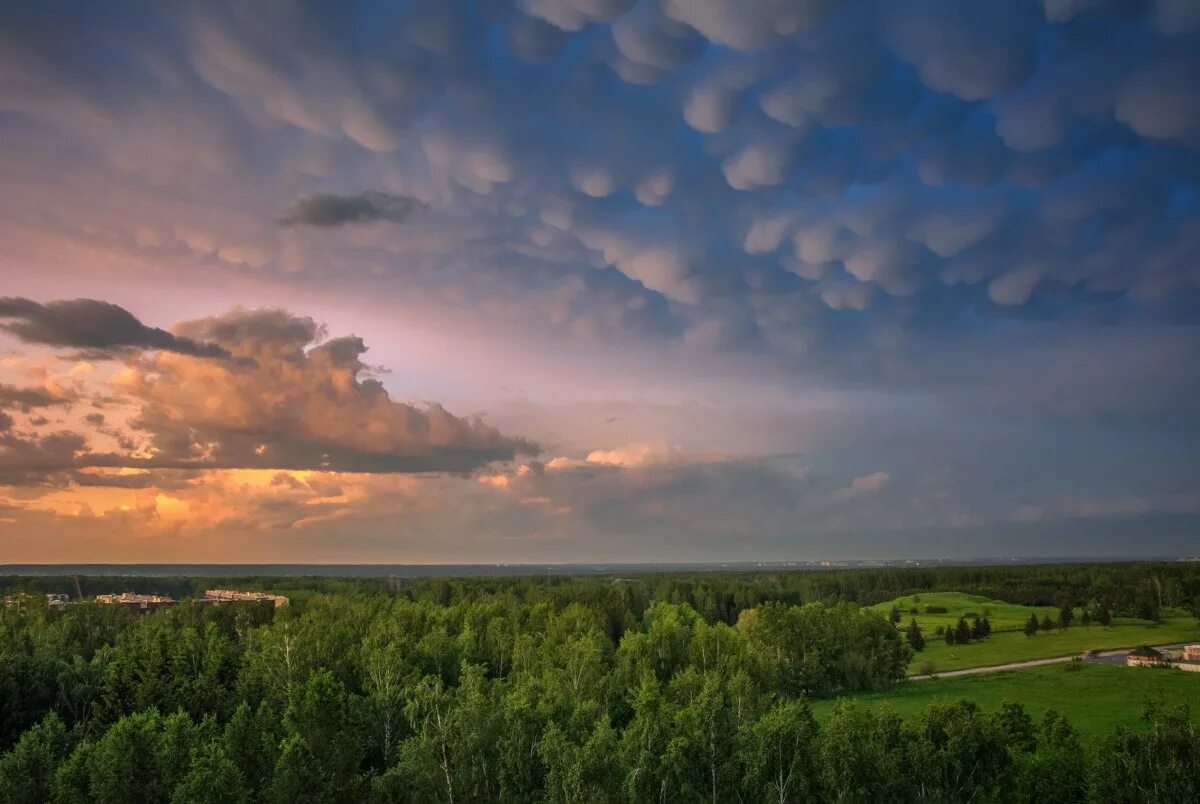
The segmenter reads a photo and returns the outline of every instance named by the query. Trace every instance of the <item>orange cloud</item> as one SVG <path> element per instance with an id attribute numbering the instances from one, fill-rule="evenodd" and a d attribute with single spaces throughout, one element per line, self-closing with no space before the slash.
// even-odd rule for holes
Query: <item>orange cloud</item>
<path id="1" fill-rule="evenodd" d="M 178 324 L 170 344 L 204 344 L 204 350 L 159 349 L 138 354 L 122 351 L 123 367 L 98 373 L 91 362 L 76 362 L 66 371 L 38 368 L 43 388 L 26 391 L 92 405 L 85 416 L 73 412 L 48 432 L 30 418 L 18 432 L 6 418 L 8 432 L 0 441 L 0 483 L 6 473 L 12 482 L 30 482 L 42 474 L 99 467 L 327 470 L 372 473 L 471 472 L 488 463 L 538 450 L 531 442 L 505 435 L 476 417 L 457 417 L 435 402 L 418 405 L 394 400 L 361 360 L 366 344 L 352 336 L 325 340 L 324 329 L 313 321 L 281 310 L 233 310 L 227 314 Z M 227 355 L 229 359 L 207 359 L 206 353 Z"/>

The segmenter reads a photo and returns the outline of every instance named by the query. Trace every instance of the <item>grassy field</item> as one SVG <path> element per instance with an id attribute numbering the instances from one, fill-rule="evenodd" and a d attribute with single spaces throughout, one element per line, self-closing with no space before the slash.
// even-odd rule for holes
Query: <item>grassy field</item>
<path id="1" fill-rule="evenodd" d="M 1036 613 L 1040 621 L 1046 615 L 1057 621 L 1059 612 L 1057 608 L 1048 606 L 1038 607 L 1015 604 L 980 596 L 956 592 L 929 592 L 897 598 L 871 607 L 885 615 L 889 614 L 893 606 L 899 607 L 902 615 L 901 625 L 906 625 L 914 618 L 929 637 L 937 626 L 955 625 L 960 617 L 966 616 L 969 621 L 973 615 L 987 616 L 994 631 L 1009 628 L 1022 628 L 1032 612 Z M 925 610 L 930 606 L 945 608 L 947 613 L 929 613 Z"/>
<path id="2" fill-rule="evenodd" d="M 1133 668 L 1097 663 L 1085 663 L 1071 672 L 1062 664 L 947 679 L 907 682 L 888 692 L 856 696 L 855 700 L 870 707 L 889 706 L 902 715 L 916 714 L 934 700 L 971 700 L 987 711 L 994 711 L 1006 700 L 1018 701 L 1038 721 L 1049 708 L 1059 711 L 1089 740 L 1109 733 L 1118 725 L 1137 726 L 1145 703 L 1150 700 L 1171 704 L 1191 704 L 1193 718 L 1200 722 L 1200 673 L 1144 668 Z M 813 706 L 818 718 L 830 710 L 833 701 L 818 701 Z"/>
<path id="3" fill-rule="evenodd" d="M 1030 638 L 1021 632 L 995 633 L 987 639 L 965 645 L 949 645 L 926 632 L 927 648 L 915 655 L 909 666 L 909 674 L 922 673 L 925 662 L 931 662 L 935 672 L 1003 664 L 1034 659 L 1079 654 L 1092 649 L 1106 649 L 1200 641 L 1200 623 L 1192 616 L 1167 617 L 1162 623 L 1120 618 L 1110 627 L 1076 625 L 1061 631 L 1041 632 Z"/>

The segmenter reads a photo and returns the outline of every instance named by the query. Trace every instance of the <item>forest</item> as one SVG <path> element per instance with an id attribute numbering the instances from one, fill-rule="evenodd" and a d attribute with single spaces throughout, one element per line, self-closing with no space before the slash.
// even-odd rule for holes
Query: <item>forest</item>
<path id="1" fill-rule="evenodd" d="M 938 701 L 907 717 L 841 700 L 816 716 L 812 703 L 837 696 L 887 690 L 904 679 L 911 651 L 903 631 L 866 605 L 922 590 L 965 590 L 1019 603 L 1079 605 L 1100 599 L 1119 614 L 1142 615 L 1157 607 L 1194 607 L 1200 588 L 1200 566 L 1181 563 L 617 577 L 430 579 L 223 579 L 220 584 L 283 592 L 292 600 L 281 608 L 245 603 L 204 606 L 185 600 L 216 580 L 176 578 L 0 578 L 4 594 L 74 591 L 77 579 L 86 596 L 125 589 L 172 594 L 183 602 L 147 614 L 85 601 L 51 608 L 35 597 L 0 610 L 0 802 L 707 801 L 1200 801 L 1200 735 L 1187 710 L 1148 706 L 1141 728 L 1119 728 L 1093 745 L 1053 711 L 1036 721 L 1015 703 L 987 713 L 969 701 Z"/>

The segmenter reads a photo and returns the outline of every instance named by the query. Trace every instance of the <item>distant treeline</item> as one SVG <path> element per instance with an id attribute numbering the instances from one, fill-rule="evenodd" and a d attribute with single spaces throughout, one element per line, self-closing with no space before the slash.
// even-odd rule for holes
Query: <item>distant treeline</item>
<path id="1" fill-rule="evenodd" d="M 445 578 L 229 577 L 223 578 L 144 576 L 0 576 L 0 594 L 16 591 L 63 593 L 76 596 L 76 579 L 85 596 L 124 591 L 170 595 L 178 599 L 200 596 L 207 587 L 249 588 L 274 591 L 303 599 L 310 594 L 392 594 L 411 601 L 430 601 L 442 606 L 506 596 L 524 602 L 547 602 L 559 609 L 578 601 L 605 610 L 615 626 L 627 616 L 638 617 L 653 602 L 686 603 L 709 622 L 735 623 L 742 611 L 771 601 L 797 605 L 808 602 L 874 604 L 917 592 L 959 591 L 1026 605 L 1058 606 L 1091 604 L 1123 616 L 1157 619 L 1163 607 L 1195 610 L 1200 604 L 1200 562 L 1132 562 L 1072 564 L 740 572 L 647 573 L 624 576 L 552 576 Z"/>
<path id="2" fill-rule="evenodd" d="M 552 579 L 406 582 L 393 589 L 359 581 L 331 594 L 328 580 L 263 583 L 296 597 L 290 606 L 180 604 L 145 614 L 94 603 L 51 608 L 35 597 L 0 610 L 0 804 L 146 802 L 425 802 L 1176 801 L 1200 801 L 1200 737 L 1186 712 L 1149 711 L 1146 730 L 1117 732 L 1095 749 L 1082 745 L 1072 727 L 1054 714 L 1036 724 L 1017 706 L 987 715 L 968 703 L 938 704 L 908 721 L 842 704 L 818 724 L 807 700 L 887 687 L 902 677 L 911 654 L 902 634 L 882 615 L 853 603 L 754 601 L 752 578 L 707 576 L 611 581 Z M 685 593 L 716 602 L 729 593 L 739 612 L 733 625 L 668 599 Z M 803 578 L 763 577 L 770 595 Z"/>

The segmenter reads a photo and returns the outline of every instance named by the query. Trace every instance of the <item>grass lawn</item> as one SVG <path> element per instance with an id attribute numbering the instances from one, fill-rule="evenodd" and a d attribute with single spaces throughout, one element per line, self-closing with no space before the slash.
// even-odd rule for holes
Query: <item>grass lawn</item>
<path id="1" fill-rule="evenodd" d="M 972 700 L 986 711 L 995 711 L 1006 699 L 1021 703 L 1036 721 L 1049 709 L 1055 709 L 1066 717 L 1085 739 L 1096 739 L 1109 733 L 1118 725 L 1137 726 L 1143 707 L 1148 699 L 1172 705 L 1186 703 L 1192 705 L 1192 718 L 1200 722 L 1200 673 L 1144 668 L 1134 668 L 1098 663 L 1085 663 L 1075 671 L 1068 671 L 1065 664 L 1060 664 L 971 676 L 902 683 L 891 691 L 854 696 L 860 704 L 872 707 L 887 705 L 905 716 L 919 712 L 935 700 Z M 817 701 L 813 709 L 819 718 L 832 708 L 834 701 Z"/>
<path id="2" fill-rule="evenodd" d="M 1079 654 L 1091 649 L 1106 649 L 1200 641 L 1200 623 L 1192 616 L 1167 617 L 1162 623 L 1120 618 L 1110 627 L 1091 626 L 1086 628 L 1076 625 L 1062 631 L 1040 632 L 1031 638 L 1020 632 L 995 633 L 985 640 L 965 645 L 950 645 L 926 631 L 926 649 L 915 655 L 909 666 L 909 674 L 921 673 L 924 662 L 932 662 L 935 672 L 994 665 L 1027 660 Z"/>
<path id="3" fill-rule="evenodd" d="M 901 625 L 907 625 L 914 617 L 928 638 L 937 626 L 954 626 L 960 617 L 966 616 L 969 621 L 972 615 L 987 616 L 994 630 L 1009 628 L 1022 628 L 1032 612 L 1036 613 L 1040 621 L 1046 614 L 1057 622 L 1059 611 L 1055 606 L 1026 606 L 959 592 L 929 592 L 905 596 L 869 607 L 887 616 L 893 607 L 898 605 L 902 616 Z M 945 608 L 947 613 L 927 613 L 926 608 L 930 606 Z"/>

